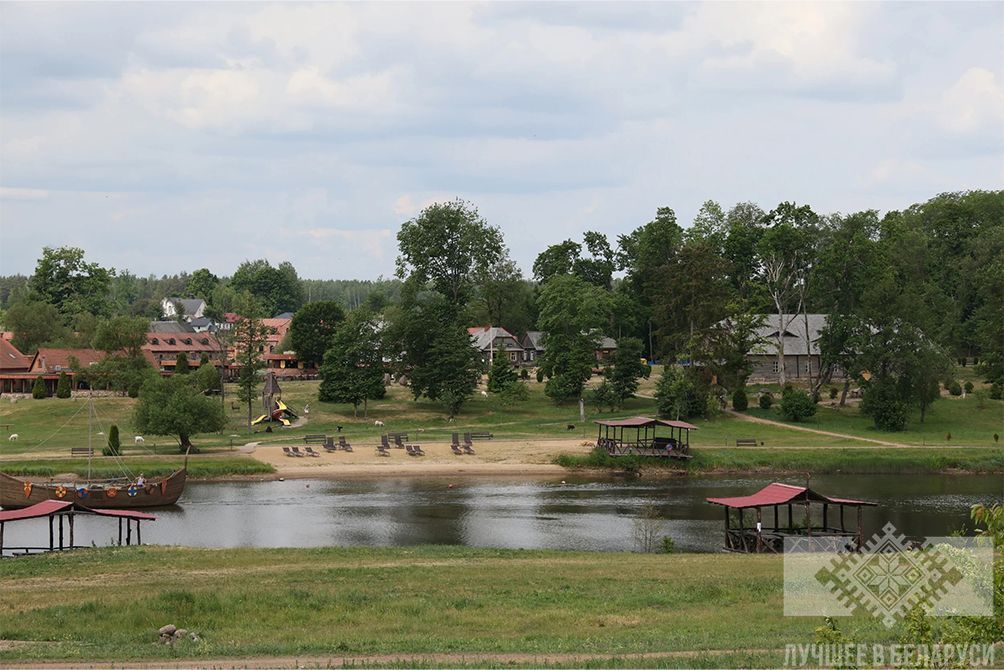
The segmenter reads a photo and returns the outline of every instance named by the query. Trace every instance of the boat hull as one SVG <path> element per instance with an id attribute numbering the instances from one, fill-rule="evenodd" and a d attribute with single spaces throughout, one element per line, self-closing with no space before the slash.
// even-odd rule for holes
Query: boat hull
<path id="1" fill-rule="evenodd" d="M 133 509 L 171 505 L 177 502 L 183 492 L 187 478 L 187 470 L 183 468 L 162 479 L 149 480 L 143 487 L 135 487 L 135 495 L 130 495 L 128 485 L 118 486 L 115 495 L 109 495 L 110 491 L 106 488 L 98 487 L 87 487 L 83 482 L 73 485 L 49 483 L 32 483 L 0 472 L 0 506 L 7 509 L 25 507 L 49 500 L 59 500 L 77 503 L 89 508 L 100 509 Z M 86 489 L 82 494 L 77 488 L 82 486 Z"/>

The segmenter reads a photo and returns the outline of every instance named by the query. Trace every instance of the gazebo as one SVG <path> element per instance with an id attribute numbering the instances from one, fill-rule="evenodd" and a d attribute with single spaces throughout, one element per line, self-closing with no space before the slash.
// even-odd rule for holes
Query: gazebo
<path id="1" fill-rule="evenodd" d="M 708 503 L 725 507 L 725 550 L 752 553 L 783 553 L 784 539 L 788 537 L 814 537 L 851 538 L 859 550 L 863 543 L 862 507 L 878 505 L 873 502 L 825 496 L 808 488 L 775 482 L 770 484 L 754 494 L 746 496 L 719 498 L 705 498 Z M 849 532 L 845 520 L 845 506 L 856 509 L 856 529 Z M 773 508 L 773 525 L 768 527 L 765 523 L 763 508 Z M 830 525 L 829 506 L 836 506 L 839 511 L 838 518 L 833 520 L 840 525 Z M 748 509 L 755 509 L 755 518 L 747 528 L 744 512 Z M 819 524 L 813 525 L 812 505 L 821 506 L 821 512 L 816 520 Z M 800 520 L 796 519 L 795 504 L 804 509 Z M 732 510 L 737 511 L 737 525 L 732 525 Z M 782 507 L 787 509 L 787 522 L 779 512 Z"/>
<path id="2" fill-rule="evenodd" d="M 691 458 L 689 451 L 689 432 L 698 428 L 683 421 L 665 420 L 639 416 L 625 419 L 602 420 L 594 422 L 598 425 L 597 446 L 605 449 L 610 456 L 637 455 L 679 459 L 683 460 Z M 657 427 L 669 427 L 668 435 L 657 436 Z"/>
<path id="3" fill-rule="evenodd" d="M 133 522 L 135 522 L 136 544 L 141 544 L 140 521 L 152 521 L 157 519 L 152 514 L 131 510 L 91 509 L 74 502 L 66 501 L 47 500 L 21 509 L 0 511 L 0 558 L 4 551 L 4 532 L 6 524 L 17 521 L 42 518 L 48 518 L 49 534 L 48 546 L 31 546 L 5 547 L 9 552 L 26 554 L 38 552 L 83 548 L 74 543 L 74 523 L 77 515 L 85 515 L 118 518 L 118 544 L 123 545 L 123 520 L 126 524 L 125 545 L 132 545 Z M 55 523 L 58 519 L 58 546 L 56 542 Z M 66 522 L 68 538 L 64 536 L 64 519 Z"/>

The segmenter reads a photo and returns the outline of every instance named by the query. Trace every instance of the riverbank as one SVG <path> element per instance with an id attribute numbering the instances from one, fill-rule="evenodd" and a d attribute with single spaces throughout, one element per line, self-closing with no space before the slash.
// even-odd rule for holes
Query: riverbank
<path id="1" fill-rule="evenodd" d="M 811 643 L 821 618 L 783 617 L 781 557 L 711 554 L 668 555 L 474 549 L 458 547 L 425 546 L 404 548 L 249 549 L 213 550 L 155 547 L 91 549 L 4 561 L 0 566 L 0 586 L 6 597 L 0 612 L 0 658 L 8 668 L 18 662 L 57 660 L 76 662 L 145 660 L 157 665 L 182 662 L 184 667 L 245 667 L 244 659 L 264 658 L 269 667 L 340 664 L 347 658 L 358 664 L 455 666 L 542 665 L 658 666 L 773 667 L 782 664 L 784 645 Z M 864 615 L 840 621 L 840 626 L 860 642 L 895 642 L 899 633 Z M 157 642 L 157 630 L 166 623 L 185 628 L 200 637 L 168 647 Z"/>

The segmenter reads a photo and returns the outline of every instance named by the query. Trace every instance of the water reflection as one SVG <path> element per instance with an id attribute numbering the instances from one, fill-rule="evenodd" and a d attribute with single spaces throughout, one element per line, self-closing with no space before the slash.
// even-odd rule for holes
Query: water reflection
<path id="1" fill-rule="evenodd" d="M 664 533 L 673 537 L 679 551 L 717 551 L 722 543 L 722 509 L 704 503 L 704 497 L 749 494 L 774 480 L 760 477 L 699 477 L 664 480 L 568 480 L 567 484 L 549 480 L 422 479 L 410 478 L 335 481 L 293 480 L 282 482 L 190 483 L 178 506 L 157 511 L 158 521 L 143 525 L 144 542 L 209 547 L 302 547 L 336 545 L 403 546 L 422 544 L 453 544 L 484 547 L 574 549 L 607 551 L 634 550 L 632 519 L 645 504 L 654 504 L 666 519 Z M 995 476 L 832 476 L 812 477 L 811 486 L 823 493 L 880 502 L 879 507 L 864 510 L 865 533 L 875 532 L 889 520 L 909 536 L 945 535 L 966 526 L 970 504 L 1004 500 L 1004 480 Z M 41 544 L 48 531 L 44 523 L 8 524 L 6 544 Z M 114 523 L 99 518 L 78 525 L 78 542 L 107 544 L 116 531 Z M 805 483 L 789 477 L 789 483 Z"/>

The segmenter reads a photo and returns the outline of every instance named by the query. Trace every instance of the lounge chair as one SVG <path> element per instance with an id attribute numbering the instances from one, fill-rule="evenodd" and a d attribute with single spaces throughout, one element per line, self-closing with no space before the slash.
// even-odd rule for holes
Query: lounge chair
<path id="1" fill-rule="evenodd" d="M 463 452 L 468 455 L 475 455 L 476 453 L 471 444 L 465 444 L 463 447 Z"/>
<path id="2" fill-rule="evenodd" d="M 416 456 L 418 455 L 411 444 L 406 444 L 405 447 L 407 454 L 411 456 Z"/>
<path id="3" fill-rule="evenodd" d="M 407 448 L 400 434 L 394 435 L 395 448 Z"/>
<path id="4" fill-rule="evenodd" d="M 413 451 L 413 454 L 417 456 L 424 456 L 425 454 L 420 445 L 416 444 L 412 444 L 414 445 L 410 445 Z"/>
<path id="5" fill-rule="evenodd" d="M 326 441 L 324 442 L 323 447 L 326 451 L 331 452 L 336 451 L 338 447 L 336 446 L 332 437 L 327 437 Z"/>
<path id="6" fill-rule="evenodd" d="M 339 436 L 338 448 L 342 449 L 348 452 L 352 452 L 353 449 L 350 443 L 346 440 L 345 436 Z"/>
<path id="7" fill-rule="evenodd" d="M 388 436 L 385 434 L 381 436 L 381 448 L 385 450 L 390 448 L 390 444 Z"/>
<path id="8" fill-rule="evenodd" d="M 455 455 L 463 455 L 464 453 L 459 444 L 457 443 L 452 443 L 451 445 L 451 449 Z"/>
<path id="9" fill-rule="evenodd" d="M 471 433 L 464 433 L 464 440 L 463 447 L 464 453 L 470 455 L 474 455 L 475 453 L 471 436 Z"/>
<path id="10" fill-rule="evenodd" d="M 390 456 L 389 448 L 385 444 L 381 444 L 376 447 L 377 454 L 380 456 Z"/>
<path id="11" fill-rule="evenodd" d="M 319 452 L 314 451 L 312 447 L 309 446 L 305 446 L 304 450 L 305 450 L 306 454 L 313 457 L 320 457 L 320 456 Z"/>
<path id="12" fill-rule="evenodd" d="M 296 446 L 292 446 L 291 450 L 294 456 L 301 457 L 305 456 L 305 454 L 299 450 L 300 449 Z"/>
<path id="13" fill-rule="evenodd" d="M 288 446 L 283 446 L 282 449 L 285 455 L 290 457 L 294 457 L 295 455 Z"/>

